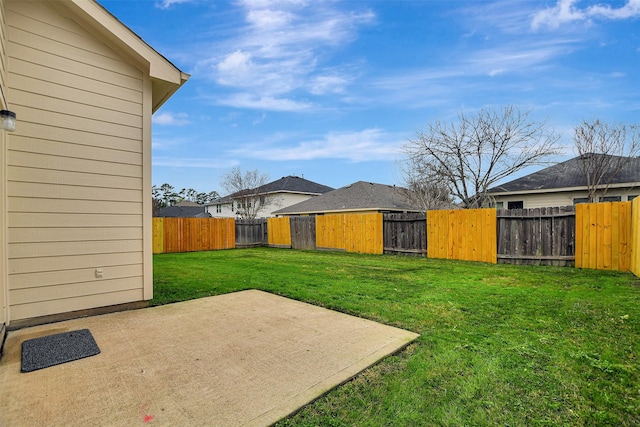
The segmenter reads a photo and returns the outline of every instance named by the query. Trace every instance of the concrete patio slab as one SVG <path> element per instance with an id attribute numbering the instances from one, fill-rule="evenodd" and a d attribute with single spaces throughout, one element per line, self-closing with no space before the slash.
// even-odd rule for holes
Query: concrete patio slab
<path id="1" fill-rule="evenodd" d="M 399 350 L 417 338 L 417 334 L 256 290 L 240 292 L 151 308 L 108 314 L 18 330 L 9 333 L 0 365 L 0 426 L 131 426 L 142 425 L 165 426 L 268 426 L 285 417 L 390 354 Z M 28 373 L 20 373 L 21 343 L 27 339 L 84 328 L 89 329 L 102 352 L 96 356 Z"/>

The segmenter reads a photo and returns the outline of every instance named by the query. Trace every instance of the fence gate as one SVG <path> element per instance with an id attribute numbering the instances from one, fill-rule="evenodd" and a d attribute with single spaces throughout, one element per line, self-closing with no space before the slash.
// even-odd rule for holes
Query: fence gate
<path id="1" fill-rule="evenodd" d="M 290 217 L 291 241 L 291 245 L 292 249 L 309 250 L 316 250 L 316 225 L 315 216 L 298 217 Z"/>

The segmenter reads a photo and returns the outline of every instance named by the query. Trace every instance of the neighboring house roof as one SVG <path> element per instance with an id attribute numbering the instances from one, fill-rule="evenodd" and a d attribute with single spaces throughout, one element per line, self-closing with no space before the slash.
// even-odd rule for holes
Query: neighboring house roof
<path id="1" fill-rule="evenodd" d="M 193 207 L 203 207 L 203 205 L 198 204 L 198 203 L 187 200 L 182 200 L 174 205 L 174 206 Z"/>
<path id="2" fill-rule="evenodd" d="M 331 187 L 316 183 L 297 176 L 287 176 L 267 184 L 259 188 L 259 193 L 289 192 L 296 193 L 301 193 L 314 195 L 326 193 L 335 189 Z"/>
<path id="3" fill-rule="evenodd" d="M 422 210 L 409 200 L 398 187 L 361 181 L 352 184 L 279 210 L 273 213 L 278 215 L 287 214 L 305 214 L 371 210 L 372 211 L 420 211 Z"/>
<path id="4" fill-rule="evenodd" d="M 186 218 L 208 218 L 212 216 L 206 212 L 204 206 L 185 206 L 180 204 L 160 209 L 154 213 L 154 217 Z"/>
<path id="5" fill-rule="evenodd" d="M 552 190 L 573 188 L 574 189 L 587 187 L 587 180 L 585 175 L 580 166 L 581 157 L 577 157 L 514 180 L 495 187 L 488 190 L 489 193 L 498 194 L 502 193 Z M 632 183 L 640 183 L 640 158 L 629 158 L 627 165 L 608 183 L 614 186 L 619 186 Z M 606 156 L 603 154 L 590 154 L 593 156 Z"/>
<path id="6" fill-rule="evenodd" d="M 95 0 L 68 0 L 60 3 L 81 17 L 92 27 L 92 31 L 99 34 L 116 45 L 124 49 L 131 55 L 148 64 L 152 87 L 152 111 L 155 112 L 167 100 L 191 77 L 180 70 L 168 60 L 149 45 Z"/>
<path id="7" fill-rule="evenodd" d="M 334 188 L 324 185 L 295 176 L 287 176 L 272 182 L 266 184 L 258 189 L 252 190 L 250 194 L 260 195 L 278 193 L 291 193 L 311 195 L 315 196 L 326 193 L 333 190 Z M 211 202 L 209 205 L 213 205 L 229 203 L 234 199 L 244 192 L 237 192 Z"/>

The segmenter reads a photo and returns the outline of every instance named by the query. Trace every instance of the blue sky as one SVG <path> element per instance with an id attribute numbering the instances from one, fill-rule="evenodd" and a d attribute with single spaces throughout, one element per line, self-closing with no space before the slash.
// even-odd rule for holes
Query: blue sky
<path id="1" fill-rule="evenodd" d="M 223 194 L 222 177 L 234 166 L 268 173 L 273 180 L 294 174 L 336 188 L 361 180 L 387 184 L 402 184 L 397 162 L 402 159 L 401 146 L 433 120 L 453 121 L 460 112 L 471 113 L 483 107 L 517 106 L 537 120 L 544 120 L 560 134 L 565 153 L 557 161 L 573 157 L 572 129 L 583 120 L 599 119 L 612 123 L 640 123 L 640 0 L 537 0 L 477 1 L 433 0 L 372 1 L 356 0 L 235 0 L 99 0 L 101 4 L 183 71 L 192 77 L 153 117 L 153 183 L 206 192 L 215 190 Z"/>

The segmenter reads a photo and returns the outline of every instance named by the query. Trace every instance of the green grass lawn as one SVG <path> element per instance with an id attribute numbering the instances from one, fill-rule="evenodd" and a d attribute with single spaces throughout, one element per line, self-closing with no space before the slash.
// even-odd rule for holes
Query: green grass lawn
<path id="1" fill-rule="evenodd" d="M 467 426 L 560 426 L 640 426 L 640 281 L 631 274 L 562 268 L 495 265 L 416 258 L 258 248 L 241 250 L 159 255 L 154 256 L 154 305 L 249 289 L 259 289 L 421 333 L 421 337 L 399 354 L 389 357 L 277 425 L 282 426 L 411 426 L 424 425 Z"/>

